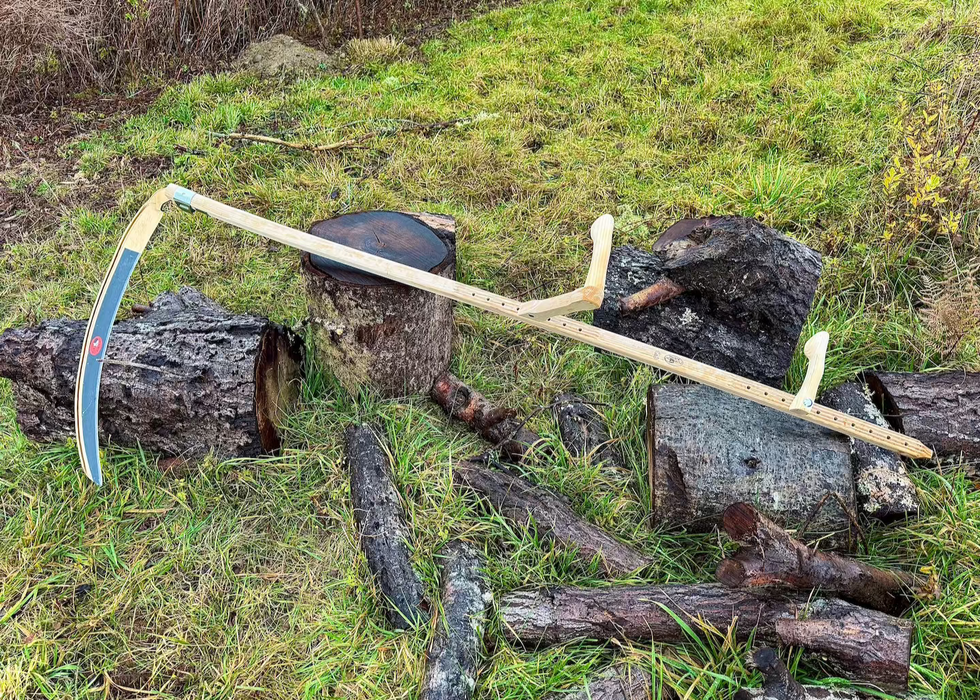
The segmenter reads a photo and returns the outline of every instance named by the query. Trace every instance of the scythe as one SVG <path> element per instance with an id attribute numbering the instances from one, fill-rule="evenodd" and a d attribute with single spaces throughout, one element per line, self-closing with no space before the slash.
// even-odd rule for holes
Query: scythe
<path id="1" fill-rule="evenodd" d="M 232 207 L 173 184 L 154 193 L 126 229 L 101 288 L 89 321 L 78 371 L 75 398 L 75 419 L 79 454 L 85 474 L 99 486 L 102 481 L 98 436 L 98 399 L 100 380 L 111 328 L 133 269 L 164 214 L 163 206 L 172 201 L 185 212 L 202 212 L 217 220 L 289 246 L 382 277 L 458 301 L 636 361 L 712 387 L 824 427 L 913 458 L 930 458 L 933 451 L 913 438 L 813 402 L 822 373 L 827 341 L 826 334 L 819 334 L 804 348 L 811 364 L 801 391 L 795 395 L 632 339 L 575 320 L 560 314 L 597 308 L 601 305 L 614 221 L 610 215 L 601 216 L 592 226 L 593 255 L 585 286 L 557 297 L 524 303 L 319 238 Z"/>

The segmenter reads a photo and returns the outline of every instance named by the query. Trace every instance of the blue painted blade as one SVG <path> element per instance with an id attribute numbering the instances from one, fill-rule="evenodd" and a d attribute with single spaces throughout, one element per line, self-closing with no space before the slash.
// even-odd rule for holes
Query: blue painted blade
<path id="1" fill-rule="evenodd" d="M 91 471 L 91 479 L 97 486 L 101 486 L 102 480 L 99 452 L 98 417 L 98 399 L 103 364 L 113 323 L 133 271 L 142 253 L 124 248 L 112 277 L 108 282 L 102 304 L 93 323 L 92 340 L 81 352 L 89 354 L 82 370 L 79 389 L 81 400 L 80 432 L 78 436 L 80 452 L 85 456 Z"/>

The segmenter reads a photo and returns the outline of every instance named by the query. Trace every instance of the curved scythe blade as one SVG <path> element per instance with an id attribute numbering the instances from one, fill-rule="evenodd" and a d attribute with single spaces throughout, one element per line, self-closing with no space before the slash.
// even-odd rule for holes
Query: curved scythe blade
<path id="1" fill-rule="evenodd" d="M 155 231 L 163 215 L 162 206 L 173 198 L 178 189 L 172 185 L 155 192 L 142 207 L 126 229 L 104 280 L 88 323 L 80 357 L 74 401 L 77 444 L 82 467 L 87 477 L 99 487 L 102 482 L 99 449 L 98 420 L 98 402 L 102 368 L 113 323 L 132 273 L 150 238 Z"/>

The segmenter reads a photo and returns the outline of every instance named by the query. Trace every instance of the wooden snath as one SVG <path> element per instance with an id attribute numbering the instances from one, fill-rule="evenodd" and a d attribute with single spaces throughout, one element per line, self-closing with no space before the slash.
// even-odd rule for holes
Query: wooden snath
<path id="1" fill-rule="evenodd" d="M 638 341 L 590 325 L 565 316 L 551 315 L 562 311 L 594 309 L 602 303 L 602 294 L 594 289 L 604 279 L 612 228 L 612 217 L 601 217 L 593 227 L 597 259 L 584 289 L 550 300 L 524 303 L 316 237 L 302 231 L 270 221 L 172 184 L 154 193 L 127 228 L 99 294 L 90 321 L 80 362 L 75 402 L 79 452 L 85 472 L 96 484 L 101 483 L 97 432 L 98 386 L 111 326 L 133 268 L 162 217 L 164 204 L 173 201 L 182 210 L 201 212 L 217 220 L 307 252 L 521 322 L 693 380 L 781 412 L 790 413 L 794 395 Z M 911 457 L 930 458 L 933 451 L 915 439 L 814 403 L 808 411 L 792 412 L 799 418 Z"/>

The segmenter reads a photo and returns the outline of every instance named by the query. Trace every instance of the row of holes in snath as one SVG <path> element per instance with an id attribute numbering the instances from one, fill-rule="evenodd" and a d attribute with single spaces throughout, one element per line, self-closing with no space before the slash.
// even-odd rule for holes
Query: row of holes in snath
<path id="1" fill-rule="evenodd" d="M 753 390 L 751 385 L 746 385 L 746 390 L 751 391 Z M 817 415 L 821 414 L 820 409 L 815 409 L 814 413 Z M 871 436 L 875 433 L 874 429 L 873 428 L 868 431 Z M 781 396 L 780 401 L 783 403 L 787 402 L 785 398 Z M 885 439 L 889 441 L 891 440 L 891 436 L 886 434 Z M 567 322 L 562 322 L 562 327 L 568 327 Z M 856 423 L 851 422 L 851 428 L 856 428 Z M 835 415 L 833 418 L 834 422 L 838 422 L 839 420 Z M 506 302 L 501 302 L 501 306 L 506 308 Z M 765 396 L 769 395 L 768 391 L 763 391 Z M 487 301 L 492 303 L 493 299 L 487 298 Z M 577 330 L 584 332 L 583 328 L 579 327 Z M 472 293 L 473 298 L 477 296 L 477 293 Z M 903 445 L 908 446 L 907 440 Z"/>
<path id="2" fill-rule="evenodd" d="M 821 413 L 820 409 L 815 409 L 814 412 L 816 415 L 820 415 Z M 834 423 L 840 421 L 835 415 L 833 418 Z M 870 435 L 874 435 L 874 430 L 873 428 L 868 431 Z M 891 440 L 891 436 L 886 434 L 885 439 L 889 441 Z M 850 426 L 853 428 L 856 428 L 856 423 L 851 422 Z M 752 387 L 747 384 L 746 389 L 751 391 Z M 780 398 L 781 402 L 784 403 L 786 402 L 786 398 Z M 769 395 L 767 391 L 763 391 L 764 395 L 767 396 Z M 903 445 L 908 446 L 909 443 L 906 440 Z"/>

